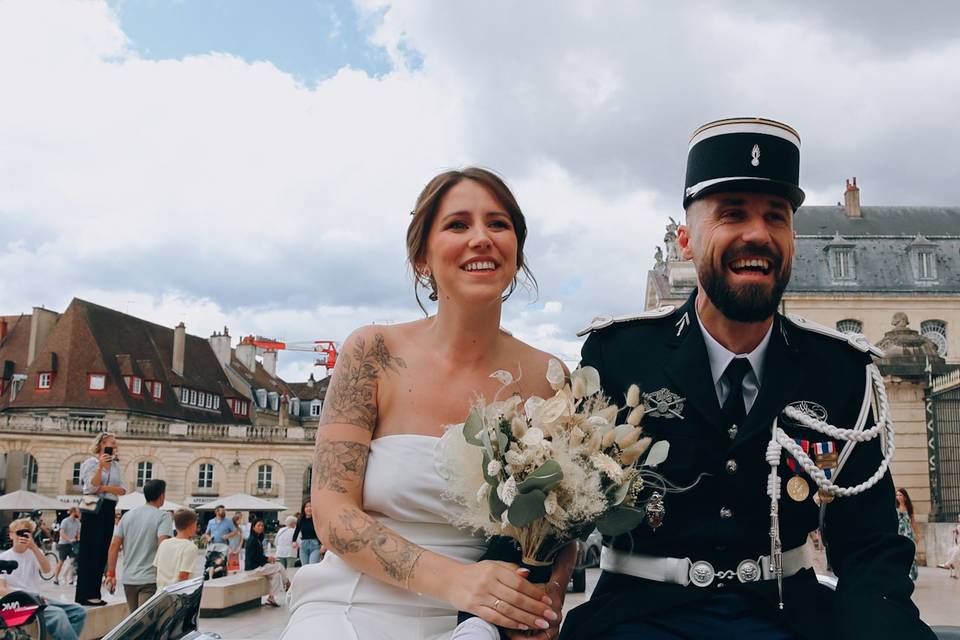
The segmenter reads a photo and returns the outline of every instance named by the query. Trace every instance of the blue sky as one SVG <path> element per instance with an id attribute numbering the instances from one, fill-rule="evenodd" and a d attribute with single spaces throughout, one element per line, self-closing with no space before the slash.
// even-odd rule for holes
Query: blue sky
<path id="1" fill-rule="evenodd" d="M 335 74 L 340 68 L 348 66 L 378 76 L 390 71 L 392 66 L 384 48 L 369 44 L 369 35 L 379 20 L 379 14 L 362 15 L 349 0 L 205 0 L 201 2 L 182 2 L 154 0 L 112 0 L 108 3 L 117 13 L 124 31 L 141 57 L 152 59 L 168 59 L 215 52 L 229 53 L 250 62 L 266 60 L 308 85 L 312 85 Z"/>

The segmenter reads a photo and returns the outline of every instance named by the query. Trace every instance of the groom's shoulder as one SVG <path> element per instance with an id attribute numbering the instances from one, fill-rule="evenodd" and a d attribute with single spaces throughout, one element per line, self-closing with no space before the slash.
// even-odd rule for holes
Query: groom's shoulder
<path id="1" fill-rule="evenodd" d="M 577 332 L 576 336 L 581 337 L 599 332 L 634 327 L 646 327 L 655 328 L 666 324 L 669 319 L 677 313 L 678 308 L 672 305 L 667 305 L 633 314 L 615 316 L 609 315 L 603 315 L 595 316 L 584 328 Z"/>

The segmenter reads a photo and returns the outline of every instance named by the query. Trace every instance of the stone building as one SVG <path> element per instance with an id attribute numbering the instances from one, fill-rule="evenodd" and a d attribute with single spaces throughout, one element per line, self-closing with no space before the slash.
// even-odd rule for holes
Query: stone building
<path id="1" fill-rule="evenodd" d="M 105 429 L 118 434 L 118 452 L 129 486 L 138 487 L 153 477 L 167 480 L 169 499 L 192 506 L 241 491 L 285 503 L 294 512 L 309 492 L 310 465 L 318 418 L 300 415 L 303 402 L 292 387 L 276 375 L 276 354 L 259 356 L 252 348 L 232 348 L 228 330 L 205 339 L 188 334 L 183 324 L 171 329 L 75 298 L 62 314 L 38 308 L 28 315 L 0 317 L 0 455 L 1 492 L 27 488 L 48 495 L 69 497 L 79 495 L 79 467 L 95 434 Z M 307 408 L 322 401 L 326 381 L 314 382 L 315 390 L 305 394 Z"/>
<path id="2" fill-rule="evenodd" d="M 932 378 L 960 365 L 960 207 L 860 206 L 860 191 L 855 179 L 847 182 L 843 202 L 833 206 L 803 206 L 795 213 L 796 251 L 791 279 L 780 309 L 845 333 L 860 333 L 890 351 L 878 364 L 885 375 L 897 431 L 897 452 L 892 471 L 897 484 L 908 488 L 920 518 L 950 518 L 940 496 L 933 496 L 930 488 L 942 482 L 945 473 L 952 483 L 960 484 L 960 464 L 933 469 L 929 463 L 931 431 L 955 428 L 927 418 Z M 665 233 L 666 250 L 657 249 L 654 266 L 648 274 L 644 308 L 683 303 L 697 282 L 693 263 L 681 260 L 675 245 L 677 223 L 671 218 Z"/>

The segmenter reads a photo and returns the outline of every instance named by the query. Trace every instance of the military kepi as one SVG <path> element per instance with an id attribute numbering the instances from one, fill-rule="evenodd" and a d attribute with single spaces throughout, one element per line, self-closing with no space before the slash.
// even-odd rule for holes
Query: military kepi
<path id="1" fill-rule="evenodd" d="M 738 191 L 769 193 L 785 197 L 792 205 L 795 212 L 806 196 L 799 186 L 800 140 L 798 133 L 786 124 L 762 118 L 733 118 L 711 122 L 702 126 L 693 133 L 689 144 L 683 207 L 698 199 L 712 193 Z"/>

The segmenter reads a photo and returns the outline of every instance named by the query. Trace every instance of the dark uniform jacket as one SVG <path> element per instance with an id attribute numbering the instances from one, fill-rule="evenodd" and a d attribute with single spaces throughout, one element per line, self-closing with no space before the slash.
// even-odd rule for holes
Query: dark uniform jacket
<path id="1" fill-rule="evenodd" d="M 773 422 L 788 403 L 811 400 L 826 410 L 828 424 L 853 429 L 863 404 L 870 354 L 835 336 L 824 335 L 777 314 L 767 350 L 759 395 L 733 439 L 719 406 L 704 341 L 695 311 L 695 292 L 684 306 L 658 317 L 619 322 L 591 333 L 582 350 L 582 365 L 597 367 L 605 394 L 622 406 L 630 384 L 637 384 L 645 394 L 665 389 L 683 398 L 681 418 L 646 414 L 641 425 L 649 436 L 670 442 L 669 456 L 657 469 L 676 485 L 696 485 L 685 492 L 666 494 L 663 524 L 654 530 L 645 520 L 629 535 L 606 541 L 608 545 L 640 554 L 706 560 L 719 571 L 735 569 L 741 560 L 770 554 L 770 500 L 765 491 L 770 467 L 764 458 Z M 778 599 L 776 580 L 745 583 L 716 580 L 711 587 L 680 586 L 604 572 L 590 601 L 568 613 L 561 638 L 595 638 L 624 621 L 655 618 L 658 611 L 686 606 L 721 589 L 741 589 L 802 638 L 933 638 L 910 598 L 914 586 L 907 575 L 915 552 L 913 543 L 897 534 L 894 487 L 888 471 L 876 485 L 858 496 L 837 498 L 825 508 L 823 534 L 830 564 L 839 581 L 836 593 L 819 584 L 811 568 L 783 580 L 784 611 L 777 613 Z M 781 457 L 780 535 L 784 551 L 806 544 L 808 533 L 818 528 L 820 509 L 814 501 L 815 486 L 809 478 L 810 496 L 800 503 L 787 496 L 784 484 L 795 474 L 787 466 L 785 450 Z M 837 479 L 841 486 L 856 485 L 872 475 L 882 460 L 880 438 L 856 446 Z M 781 420 L 780 424 L 791 437 L 817 442 L 829 441 L 826 435 Z M 866 427 L 874 425 L 872 413 Z"/>

